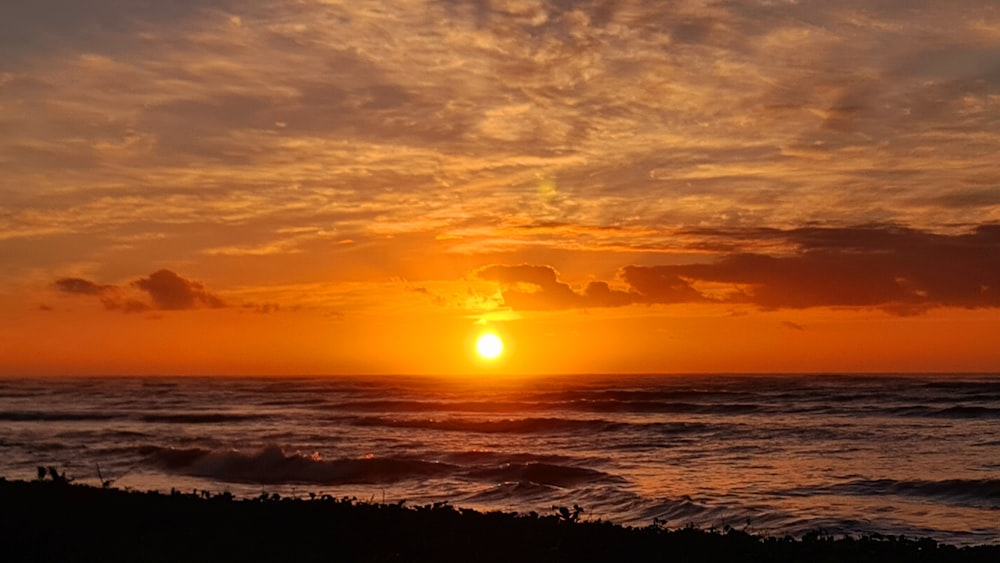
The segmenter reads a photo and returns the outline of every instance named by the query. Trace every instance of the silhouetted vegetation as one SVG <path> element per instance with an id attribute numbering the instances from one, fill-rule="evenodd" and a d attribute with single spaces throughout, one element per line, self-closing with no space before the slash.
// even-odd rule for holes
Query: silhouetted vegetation
<path id="1" fill-rule="evenodd" d="M 61 474 L 55 467 L 49 466 L 50 467 L 38 466 L 37 469 L 38 481 L 45 480 L 48 476 L 53 483 L 64 485 L 70 483 L 73 479 L 66 476 L 65 471 Z"/>
<path id="2" fill-rule="evenodd" d="M 0 481 L 0 561 L 314 561 L 541 562 L 545 563 L 607 561 L 640 562 L 870 562 L 875 563 L 1000 562 L 1000 546 L 954 547 L 930 540 L 876 535 L 857 538 L 837 538 L 815 532 L 800 539 L 757 536 L 744 530 L 707 531 L 691 527 L 671 530 L 660 521 L 643 528 L 628 528 L 601 521 L 580 520 L 581 508 L 554 507 L 554 515 L 483 512 L 455 507 L 446 502 L 412 507 L 312 494 L 302 500 L 268 493 L 243 501 L 230 494 L 203 491 L 162 493 L 127 491 L 70 484 L 64 474 L 40 467 L 38 481 Z"/>

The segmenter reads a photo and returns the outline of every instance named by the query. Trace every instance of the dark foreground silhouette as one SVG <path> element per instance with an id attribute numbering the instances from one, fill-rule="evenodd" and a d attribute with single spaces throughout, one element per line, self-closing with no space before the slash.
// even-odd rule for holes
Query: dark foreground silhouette
<path id="1" fill-rule="evenodd" d="M 0 478 L 0 561 L 146 561 L 308 561 L 547 562 L 619 561 L 624 562 L 880 562 L 1000 562 L 1000 545 L 957 548 L 925 539 L 916 540 L 893 537 L 835 538 L 812 533 L 801 539 L 763 537 L 735 530 L 707 531 L 690 528 L 671 530 L 655 525 L 639 529 L 578 519 L 579 511 L 555 510 L 553 515 L 486 513 L 441 504 L 410 508 L 401 504 L 378 504 L 326 497 L 291 499 L 266 494 L 256 499 L 238 500 L 227 494 L 138 492 L 74 485 L 65 480 L 9 481 Z"/>

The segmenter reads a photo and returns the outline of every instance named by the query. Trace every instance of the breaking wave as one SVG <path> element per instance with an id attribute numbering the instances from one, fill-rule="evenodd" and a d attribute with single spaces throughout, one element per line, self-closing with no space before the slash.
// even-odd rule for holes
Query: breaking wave
<path id="1" fill-rule="evenodd" d="M 621 479 L 600 471 L 579 467 L 532 461 L 465 466 L 452 463 L 401 457 L 375 457 L 324 459 L 317 454 L 285 453 L 280 447 L 272 446 L 249 452 L 234 450 L 214 450 L 203 448 L 168 448 L 156 446 L 146 446 L 139 449 L 148 462 L 174 473 L 238 483 L 339 485 L 346 484 L 380 484 L 447 476 L 489 483 L 521 483 L 564 488 L 587 483 L 604 482 L 620 482 Z"/>
<path id="2" fill-rule="evenodd" d="M 369 458 L 325 460 L 317 455 L 287 454 L 279 447 L 272 446 L 248 453 L 232 450 L 219 451 L 200 448 L 175 449 L 151 446 L 143 448 L 148 460 L 170 471 L 186 475 L 209 478 L 230 482 L 270 484 L 298 483 L 322 485 L 389 483 L 409 479 L 433 477 L 453 472 L 456 467 L 448 464 L 401 458 Z"/>

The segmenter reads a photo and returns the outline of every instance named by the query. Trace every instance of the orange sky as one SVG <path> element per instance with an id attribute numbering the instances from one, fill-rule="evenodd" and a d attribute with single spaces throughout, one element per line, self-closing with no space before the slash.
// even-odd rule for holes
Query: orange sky
<path id="1" fill-rule="evenodd" d="M 0 375 L 102 373 L 282 373 L 851 372 L 998 371 L 1000 361 L 1000 8 L 971 1 L 674 2 L 485 0 L 297 2 L 202 0 L 156 4 L 97 0 L 41 0 L 0 7 Z M 501 334 L 508 348 L 499 360 L 485 363 L 472 353 L 475 337 L 485 329 Z"/>

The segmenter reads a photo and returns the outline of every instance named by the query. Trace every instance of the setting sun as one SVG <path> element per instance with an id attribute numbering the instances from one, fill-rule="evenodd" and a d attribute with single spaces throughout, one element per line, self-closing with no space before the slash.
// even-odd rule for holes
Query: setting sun
<path id="1" fill-rule="evenodd" d="M 487 333 L 480 336 L 476 343 L 476 350 L 479 356 L 484 359 L 491 360 L 500 356 L 503 351 L 503 342 L 498 336 L 492 333 Z"/>
<path id="2" fill-rule="evenodd" d="M 632 0 L 188 0 L 182 1 L 0 0 L 0 500 L 0 561 L 208 558 L 274 559 L 291 550 L 313 560 L 337 548 L 345 559 L 461 561 L 477 550 L 495 560 L 652 559 L 680 550 L 687 559 L 1000 561 L 1000 323 L 1000 0 L 746 0 L 663 2 Z M 349 503 L 296 502 L 310 491 Z M 101 505 L 101 519 L 59 518 Z M 205 533 L 214 520 L 240 523 Z"/>

